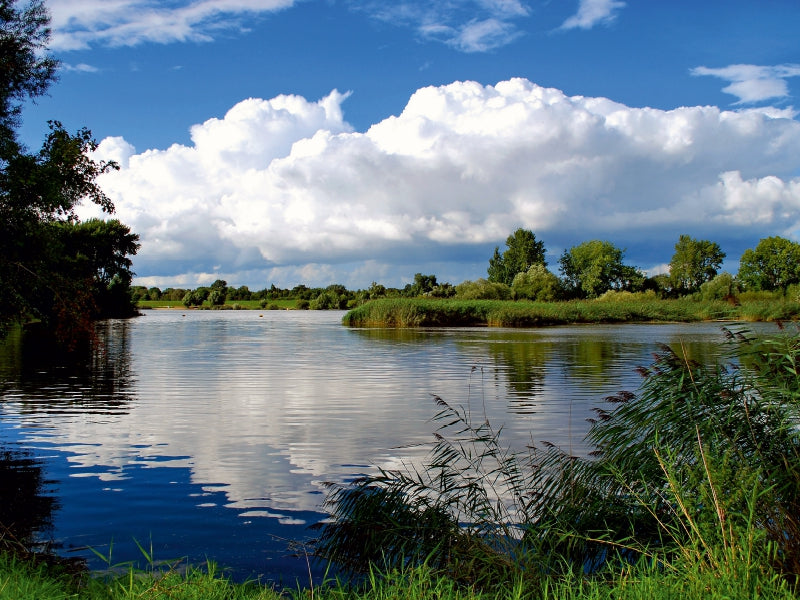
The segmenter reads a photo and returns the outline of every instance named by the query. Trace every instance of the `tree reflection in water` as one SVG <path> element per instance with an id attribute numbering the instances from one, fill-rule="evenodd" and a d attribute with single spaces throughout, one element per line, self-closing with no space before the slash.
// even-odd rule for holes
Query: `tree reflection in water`
<path id="1" fill-rule="evenodd" d="M 3 537 L 7 536 L 29 549 L 40 546 L 52 538 L 53 514 L 59 507 L 52 488 L 54 482 L 46 479 L 41 461 L 34 458 L 31 452 L 3 444 L 0 448 L 0 527 Z"/>

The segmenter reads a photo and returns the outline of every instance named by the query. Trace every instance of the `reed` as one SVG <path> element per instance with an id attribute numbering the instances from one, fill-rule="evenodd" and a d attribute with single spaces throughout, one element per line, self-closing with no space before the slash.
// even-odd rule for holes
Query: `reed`
<path id="1" fill-rule="evenodd" d="M 530 327 L 548 325 L 591 323 L 655 322 L 686 322 L 716 320 L 781 321 L 796 319 L 800 314 L 800 303 L 789 299 L 755 300 L 736 305 L 723 301 L 701 301 L 688 298 L 665 300 L 647 297 L 610 300 L 604 299 L 562 302 L 542 302 L 487 300 L 465 300 L 414 298 L 397 298 L 373 300 L 351 310 L 342 318 L 345 325 L 357 327 L 418 327 L 463 326 Z"/>
<path id="2" fill-rule="evenodd" d="M 487 590 L 510 580 L 538 590 L 578 576 L 607 581 L 625 573 L 657 568 L 651 577 L 687 577 L 696 582 L 720 578 L 756 597 L 766 581 L 791 589 L 800 574 L 800 381 L 800 337 L 796 331 L 760 340 L 741 332 L 728 332 L 730 347 L 726 363 L 703 366 L 664 346 L 650 367 L 640 369 L 644 381 L 636 393 L 620 392 L 598 410 L 586 440 L 595 448 L 589 457 L 576 457 L 548 443 L 513 452 L 500 445 L 500 434 L 479 414 L 436 398 L 440 426 L 423 467 L 378 472 L 345 486 L 331 485 L 327 501 L 331 519 L 321 526 L 317 552 L 356 573 L 378 563 L 388 570 L 423 564 L 460 583 Z"/>

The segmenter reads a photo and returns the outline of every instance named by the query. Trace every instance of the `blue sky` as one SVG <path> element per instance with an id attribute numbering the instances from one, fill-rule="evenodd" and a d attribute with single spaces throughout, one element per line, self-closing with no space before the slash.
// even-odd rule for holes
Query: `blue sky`
<path id="1" fill-rule="evenodd" d="M 252 287 L 341 284 L 365 288 L 373 281 L 400 287 L 421 271 L 453 283 L 484 277 L 493 248 L 518 226 L 530 228 L 545 244 L 553 271 L 563 250 L 590 239 L 606 239 L 626 249 L 626 261 L 652 273 L 665 269 L 680 233 L 719 242 L 728 257 L 725 267 L 735 273 L 740 253 L 770 234 L 798 239 L 800 232 L 800 125 L 795 108 L 800 90 L 800 4 L 794 0 L 743 1 L 497 0 L 396 1 L 347 0 L 49 0 L 53 28 L 52 51 L 63 63 L 59 81 L 46 97 L 25 109 L 22 137 L 33 149 L 41 143 L 48 119 L 59 119 L 71 130 L 87 125 L 101 143 L 98 158 L 115 158 L 123 168 L 100 181 L 117 206 L 117 216 L 141 235 L 142 248 L 134 263 L 138 284 L 193 287 L 219 278 Z"/>

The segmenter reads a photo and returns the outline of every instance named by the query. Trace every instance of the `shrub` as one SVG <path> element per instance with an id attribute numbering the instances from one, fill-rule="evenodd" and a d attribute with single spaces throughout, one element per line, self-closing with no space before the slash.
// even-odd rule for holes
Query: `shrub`
<path id="1" fill-rule="evenodd" d="M 511 298 L 511 288 L 503 283 L 495 282 L 494 283 L 482 278 L 474 281 L 467 280 L 463 282 L 455 287 L 455 297 L 459 299 L 468 300 L 476 300 L 480 299 L 493 300 L 503 300 Z"/>
<path id="2" fill-rule="evenodd" d="M 699 293 L 701 300 L 706 301 L 733 299 L 741 292 L 738 283 L 734 277 L 730 273 L 724 272 L 715 277 L 711 280 L 704 283 L 700 286 Z"/>
<path id="3" fill-rule="evenodd" d="M 559 298 L 563 295 L 562 285 L 558 277 L 548 270 L 544 264 L 537 263 L 530 266 L 527 271 L 518 273 L 514 278 L 511 287 L 515 297 L 516 298 L 528 299 L 536 301 L 553 301 Z"/>

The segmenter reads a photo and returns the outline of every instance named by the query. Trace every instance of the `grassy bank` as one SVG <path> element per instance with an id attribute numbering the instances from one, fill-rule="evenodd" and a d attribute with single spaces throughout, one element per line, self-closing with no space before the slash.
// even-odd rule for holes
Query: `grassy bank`
<path id="1" fill-rule="evenodd" d="M 525 327 L 586 323 L 651 322 L 688 322 L 714 320 L 771 321 L 791 320 L 800 317 L 800 303 L 788 300 L 759 300 L 747 301 L 734 305 L 724 301 L 714 301 L 642 299 L 594 300 L 559 302 L 533 302 L 525 301 L 417 299 L 395 298 L 372 300 L 348 312 L 342 320 L 345 325 L 360 327 L 413 327 L 468 326 Z"/>
<path id="2" fill-rule="evenodd" d="M 717 600 L 749 600 L 755 598 L 791 600 L 797 597 L 789 584 L 780 578 L 761 576 L 750 578 L 745 586 L 740 579 L 704 573 L 676 573 L 637 568 L 619 571 L 612 576 L 594 578 L 572 575 L 541 580 L 534 585 L 513 579 L 488 593 L 457 585 L 452 579 L 437 575 L 424 566 L 383 573 L 373 570 L 362 585 L 356 587 L 333 581 L 315 588 L 277 589 L 254 582 L 242 584 L 233 583 L 210 564 L 210 568 L 143 572 L 131 571 L 113 578 L 87 575 L 77 579 L 52 569 L 17 560 L 13 556 L 0 554 L 0 600 L 289 600 L 546 600 L 551 599 L 574 600 Z"/>

